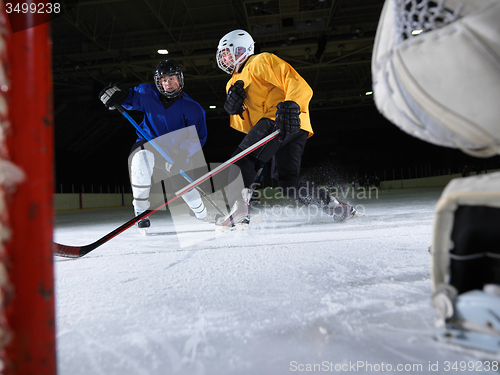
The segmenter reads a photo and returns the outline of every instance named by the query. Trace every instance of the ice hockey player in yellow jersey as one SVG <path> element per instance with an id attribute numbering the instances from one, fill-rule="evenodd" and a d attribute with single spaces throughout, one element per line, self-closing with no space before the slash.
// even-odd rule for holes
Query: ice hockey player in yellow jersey
<path id="1" fill-rule="evenodd" d="M 276 130 L 280 130 L 279 136 L 234 164 L 240 168 L 232 168 L 229 173 L 231 182 L 241 170 L 244 186 L 243 192 L 229 188 L 229 202 L 232 208 L 229 214 L 219 219 L 216 224 L 220 228 L 230 228 L 236 226 L 248 226 L 249 220 L 248 203 L 252 193 L 251 186 L 255 177 L 255 164 L 261 162 L 267 163 L 273 158 L 273 167 L 272 176 L 278 180 L 278 186 L 286 196 L 296 199 L 303 203 L 319 203 L 310 201 L 311 197 L 319 194 L 298 194 L 307 190 L 301 189 L 300 171 L 302 156 L 307 139 L 313 135 L 308 106 L 314 91 L 292 66 L 274 54 L 266 52 L 254 55 L 254 40 L 245 30 L 235 30 L 225 35 L 219 42 L 216 58 L 219 68 L 231 75 L 226 88 L 227 95 L 224 108 L 230 116 L 230 126 L 247 134 L 232 155 L 235 155 Z M 343 221 L 356 215 L 354 208 L 323 192 L 319 202 L 333 217 L 337 221 Z"/>

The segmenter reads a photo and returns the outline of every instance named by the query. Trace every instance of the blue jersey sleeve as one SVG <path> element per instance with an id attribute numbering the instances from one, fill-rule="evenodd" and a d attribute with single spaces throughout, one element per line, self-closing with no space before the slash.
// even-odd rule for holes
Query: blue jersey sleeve
<path id="1" fill-rule="evenodd" d="M 146 112 L 145 104 L 148 100 L 150 95 L 148 88 L 149 84 L 142 84 L 129 90 L 129 94 L 127 98 L 122 105 L 126 110 L 135 110 L 143 112 Z"/>

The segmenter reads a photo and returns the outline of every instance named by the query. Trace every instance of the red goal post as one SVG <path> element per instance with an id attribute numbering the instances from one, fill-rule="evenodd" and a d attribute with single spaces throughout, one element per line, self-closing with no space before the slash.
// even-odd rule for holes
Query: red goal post
<path id="1" fill-rule="evenodd" d="M 0 302 L 2 307 L 0 311 L 0 365 L 2 374 L 56 374 L 56 364 L 53 257 L 52 253 L 53 221 L 53 120 L 51 46 L 48 23 L 13 33 L 5 8 L 4 2 L 0 1 L 0 207 Z"/>

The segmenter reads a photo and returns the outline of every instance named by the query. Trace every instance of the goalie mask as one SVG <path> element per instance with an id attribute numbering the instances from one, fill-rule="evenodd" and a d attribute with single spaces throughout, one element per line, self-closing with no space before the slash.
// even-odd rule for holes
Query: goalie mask
<path id="1" fill-rule="evenodd" d="M 250 34 L 243 30 L 235 30 L 225 35 L 220 41 L 217 50 L 216 58 L 219 68 L 229 74 L 231 74 L 235 71 L 238 72 L 240 68 L 250 56 L 254 54 L 254 41 Z"/>
<path id="2" fill-rule="evenodd" d="M 156 70 L 154 74 L 154 81 L 160 93 L 170 99 L 177 97 L 181 94 L 184 86 L 184 81 L 182 69 L 180 65 L 176 61 L 172 60 L 165 60 L 158 63 Z"/>

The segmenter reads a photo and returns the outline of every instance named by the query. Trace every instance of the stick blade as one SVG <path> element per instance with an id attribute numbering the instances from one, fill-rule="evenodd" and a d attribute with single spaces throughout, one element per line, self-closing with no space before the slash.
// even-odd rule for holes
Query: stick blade
<path id="1" fill-rule="evenodd" d="M 53 251 L 54 255 L 63 257 L 72 258 L 78 258 L 82 256 L 83 255 L 80 255 L 81 246 L 71 246 L 54 243 Z"/>

